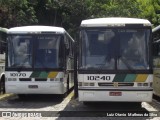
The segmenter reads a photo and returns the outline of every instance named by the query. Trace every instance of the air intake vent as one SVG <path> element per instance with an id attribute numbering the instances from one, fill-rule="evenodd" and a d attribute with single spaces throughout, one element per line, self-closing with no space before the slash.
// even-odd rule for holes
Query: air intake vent
<path id="1" fill-rule="evenodd" d="M 111 83 L 98 83 L 99 86 L 115 86 L 114 83 L 115 82 Z M 118 86 L 134 86 L 134 83 L 117 83 Z"/>
<path id="2" fill-rule="evenodd" d="M 31 78 L 19 78 L 19 81 L 31 81 Z"/>
<path id="3" fill-rule="evenodd" d="M 47 79 L 45 78 L 35 78 L 35 81 L 47 81 Z"/>

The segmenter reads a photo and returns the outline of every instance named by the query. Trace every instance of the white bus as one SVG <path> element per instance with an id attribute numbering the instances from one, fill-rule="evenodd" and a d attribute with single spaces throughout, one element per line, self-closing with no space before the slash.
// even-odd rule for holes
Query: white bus
<path id="1" fill-rule="evenodd" d="M 5 57 L 6 43 L 7 33 L 7 29 L 5 28 L 0 27 L 0 93 L 5 93 L 5 72 L 4 74 L 5 70 Z"/>
<path id="2" fill-rule="evenodd" d="M 154 94 L 160 97 L 160 25 L 158 26 L 153 29 L 152 30 L 153 35 L 152 33 L 153 43 L 153 57 L 154 55 L 153 60 L 153 69 L 154 67 L 153 72 L 154 70 L 153 74 L 154 72 L 153 86 L 153 90 Z"/>
<path id="3" fill-rule="evenodd" d="M 151 102 L 152 100 L 153 89 L 151 87 L 153 79 L 152 61 L 151 52 L 151 47 L 152 43 L 151 38 L 151 23 L 147 20 L 143 19 L 131 18 L 98 18 L 94 19 L 83 20 L 81 23 L 80 38 L 78 42 L 79 47 L 78 60 L 78 93 L 79 101 L 83 101 L 84 103 L 88 101 L 100 101 L 135 102 L 143 102 L 141 101 Z"/>
<path id="4" fill-rule="evenodd" d="M 74 68 L 73 61 L 73 45 L 74 41 L 70 35 L 61 27 L 43 26 L 24 26 L 20 27 L 16 27 L 8 29 L 8 42 L 7 47 L 8 49 L 6 55 L 7 56 L 5 73 L 6 75 L 6 84 L 5 82 L 6 93 L 14 93 L 19 95 L 19 97 L 25 96 L 25 94 L 62 94 L 66 93 L 69 89 L 73 87 L 73 66 Z"/>

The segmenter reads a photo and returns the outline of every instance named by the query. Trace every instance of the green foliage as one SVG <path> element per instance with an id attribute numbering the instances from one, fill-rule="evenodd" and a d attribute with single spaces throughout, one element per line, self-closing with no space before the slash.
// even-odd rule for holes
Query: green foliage
<path id="1" fill-rule="evenodd" d="M 137 17 L 137 15 L 139 11 L 140 10 L 136 7 L 139 5 L 137 5 L 138 3 L 134 0 L 126 0 L 124 3 L 124 0 L 104 0 L 96 4 L 93 5 L 96 5 L 95 8 L 96 12 L 93 12 L 98 14 L 92 16 L 101 17 Z M 99 6 L 97 10 L 97 7 L 96 6 Z"/>
<path id="2" fill-rule="evenodd" d="M 139 4 L 139 8 L 141 11 L 139 15 L 140 18 L 145 18 L 151 21 L 154 26 L 156 26 L 160 24 L 160 13 L 159 9 L 160 11 L 160 0 L 137 0 L 140 5 Z M 159 10 L 159 13 L 158 12 Z"/>
<path id="3" fill-rule="evenodd" d="M 39 24 L 42 25 L 61 26 L 63 27 L 72 34 L 73 33 L 78 30 L 80 24 L 83 19 L 95 18 L 100 17 L 132 17 L 145 18 L 151 21 L 154 26 L 156 26 L 160 24 L 160 0 L 73 0 L 21 0 L 0 0 L 0 26 L 5 27 L 9 27 L 25 25 Z"/>
<path id="4" fill-rule="evenodd" d="M 27 0 L 1 0 L 0 3 L 0 26 L 7 27 L 18 26 L 31 24 L 36 23 L 39 21 L 36 18 L 34 9 Z"/>

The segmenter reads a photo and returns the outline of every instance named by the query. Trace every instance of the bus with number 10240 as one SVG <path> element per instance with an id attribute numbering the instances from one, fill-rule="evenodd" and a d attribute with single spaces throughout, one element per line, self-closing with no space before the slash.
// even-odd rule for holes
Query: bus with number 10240
<path id="1" fill-rule="evenodd" d="M 152 34 L 153 32 L 152 36 L 153 40 L 153 71 L 154 75 L 153 84 L 153 92 L 156 96 L 160 96 L 160 25 L 152 29 Z"/>
<path id="2" fill-rule="evenodd" d="M 64 30 L 65 29 L 60 27 L 44 26 L 24 26 L 20 27 L 15 27 L 8 30 L 7 52 L 6 55 L 6 66 L 5 70 L 6 78 L 5 86 L 6 90 L 6 93 L 14 93 L 19 95 L 19 97 L 25 96 L 25 94 L 63 94 L 73 87 L 74 84 L 73 79 L 73 66 L 74 68 L 73 62 L 74 58 L 73 57 L 73 47 L 74 41 L 72 37 Z"/>
<path id="3" fill-rule="evenodd" d="M 148 20 L 144 19 L 132 18 L 95 18 L 95 19 L 82 20 L 80 27 L 80 35 L 77 45 L 78 43 L 79 48 L 78 53 L 78 68 L 77 72 L 78 84 L 78 93 L 79 101 L 87 102 L 92 101 L 103 101 L 126 102 L 143 102 L 141 101 L 152 102 L 152 95 L 153 91 L 152 86 L 153 77 L 152 62 L 152 55 L 151 50 L 152 42 L 151 35 L 152 33 L 151 28 L 151 24 Z"/>

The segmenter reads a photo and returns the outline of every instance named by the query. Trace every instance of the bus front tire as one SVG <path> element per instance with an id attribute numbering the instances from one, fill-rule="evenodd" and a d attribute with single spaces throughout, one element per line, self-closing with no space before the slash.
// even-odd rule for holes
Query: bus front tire
<path id="1" fill-rule="evenodd" d="M 19 99 L 25 99 L 26 97 L 26 95 L 24 94 L 18 94 Z"/>
<path id="2" fill-rule="evenodd" d="M 3 75 L 0 82 L 0 94 L 3 93 L 1 94 L 5 94 L 5 76 Z"/>

